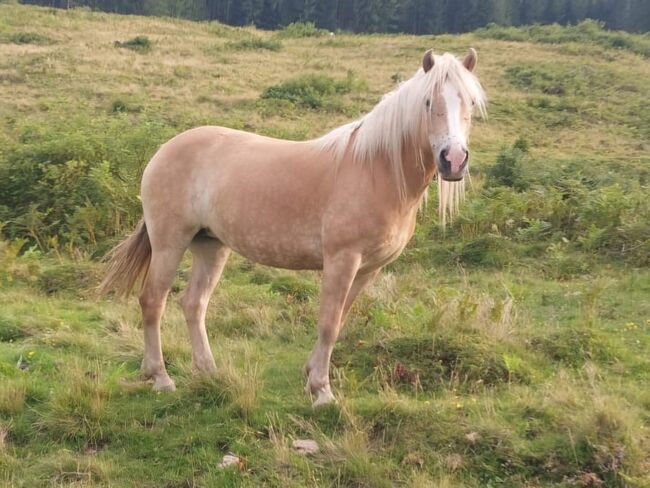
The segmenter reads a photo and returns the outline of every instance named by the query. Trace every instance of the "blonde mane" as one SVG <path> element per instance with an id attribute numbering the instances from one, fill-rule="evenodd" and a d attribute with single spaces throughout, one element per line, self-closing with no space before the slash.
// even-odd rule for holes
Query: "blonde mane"
<path id="1" fill-rule="evenodd" d="M 433 66 L 427 73 L 421 68 L 408 80 L 400 84 L 392 91 L 385 95 L 382 99 L 369 113 L 357 120 L 337 128 L 315 141 L 321 150 L 333 151 L 336 161 L 341 161 L 346 151 L 350 148 L 354 161 L 372 163 L 380 153 L 386 155 L 390 162 L 400 196 L 404 196 L 405 190 L 402 155 L 406 145 L 411 145 L 420 155 L 421 137 L 426 120 L 424 108 L 427 100 L 435 93 L 441 89 L 445 81 L 450 81 L 466 104 L 473 105 L 481 115 L 485 114 L 485 94 L 477 78 L 453 55 L 447 53 L 435 57 Z M 458 202 L 463 198 L 464 184 L 451 190 L 442 187 L 455 183 L 440 181 L 439 196 L 441 213 L 444 221 L 448 210 L 454 213 Z"/>

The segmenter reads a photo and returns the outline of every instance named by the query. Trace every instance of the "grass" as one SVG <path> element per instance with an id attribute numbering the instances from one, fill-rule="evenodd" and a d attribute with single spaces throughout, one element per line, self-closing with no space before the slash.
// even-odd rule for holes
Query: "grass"
<path id="1" fill-rule="evenodd" d="M 0 266 L 0 486 L 344 486 L 475 487 L 498 486 L 648 486 L 650 467 L 650 302 L 648 178 L 648 65 L 643 52 L 645 37 L 607 32 L 591 24 L 569 27 L 494 28 L 457 36 L 329 36 L 301 23 L 276 34 L 215 24 L 0 4 L 0 104 Z M 163 324 L 163 351 L 178 391 L 157 395 L 139 377 L 143 338 L 136 300 L 99 300 L 93 290 L 103 274 L 98 259 L 139 217 L 138 184 L 141 171 L 155 149 L 175 133 L 198 124 L 220 124 L 278 137 L 303 139 L 316 136 L 370 109 L 397 81 L 413 72 L 426 48 L 461 53 L 471 44 L 480 52 L 479 73 L 490 98 L 489 119 L 476 121 L 472 134 L 472 188 L 459 218 L 442 233 L 432 204 L 421 213 L 416 234 L 401 258 L 387 268 L 356 304 L 333 355 L 332 382 L 340 404 L 312 411 L 300 371 L 315 341 L 319 276 L 265 268 L 234 256 L 207 311 L 208 332 L 220 373 L 214 377 L 195 376 L 190 369 L 191 352 L 178 296 L 186 284 L 189 262 L 182 263 Z M 112 46 L 115 39 L 135 39 L 140 35 L 151 42 L 147 56 Z M 294 439 L 315 439 L 321 451 L 305 458 L 290 447 Z M 219 461 L 230 452 L 245 460 L 242 469 L 219 469 Z M 23 37 L 25 24 L 36 36 L 27 42 L 10 41 Z"/>

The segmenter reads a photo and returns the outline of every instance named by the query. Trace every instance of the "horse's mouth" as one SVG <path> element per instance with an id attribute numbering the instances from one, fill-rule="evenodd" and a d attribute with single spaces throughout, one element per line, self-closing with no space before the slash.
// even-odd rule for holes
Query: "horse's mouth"
<path id="1" fill-rule="evenodd" d="M 463 176 L 457 177 L 454 178 L 441 176 L 442 180 L 449 182 L 458 182 L 463 180 L 464 178 L 464 174 Z"/>

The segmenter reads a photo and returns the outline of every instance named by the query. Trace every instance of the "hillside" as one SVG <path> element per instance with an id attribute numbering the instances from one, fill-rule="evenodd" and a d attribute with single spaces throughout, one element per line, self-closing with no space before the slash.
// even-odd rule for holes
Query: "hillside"
<path id="1" fill-rule="evenodd" d="M 604 31 L 590 21 L 574 27 L 490 28 L 455 36 L 327 35 L 303 25 L 271 33 L 214 24 L 0 4 L 0 419 L 0 484 L 11 486 L 410 486 L 650 486 L 650 203 L 649 198 L 650 70 L 648 37 Z M 340 398 L 339 405 L 312 411 L 300 371 L 314 341 L 319 276 L 264 268 L 238 257 L 231 260 L 208 311 L 209 334 L 221 376 L 199 379 L 190 372 L 190 344 L 176 297 L 187 281 L 187 261 L 180 271 L 163 325 L 163 349 L 179 391 L 156 395 L 139 378 L 142 343 L 137 300 L 97 299 L 93 291 L 103 271 L 98 259 L 140 219 L 138 192 L 140 172 L 157 147 L 171 136 L 194 125 L 217 124 L 289 139 L 310 139 L 367 112 L 389 90 L 416 70 L 426 48 L 463 54 L 472 45 L 479 53 L 478 74 L 489 96 L 488 119 L 476 120 L 472 133 L 472 185 L 460 217 L 443 232 L 432 205 L 423 210 L 416 235 L 402 257 L 387 269 L 356 305 L 334 353 L 333 387 Z M 316 438 L 322 451 L 306 459 L 291 450 L 292 439 Z M 230 451 L 247 460 L 241 469 L 220 470 L 217 463 Z"/>

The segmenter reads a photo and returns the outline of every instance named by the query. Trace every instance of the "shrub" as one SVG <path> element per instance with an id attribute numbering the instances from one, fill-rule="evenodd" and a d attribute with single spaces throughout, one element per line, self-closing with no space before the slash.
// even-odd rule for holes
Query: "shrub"
<path id="1" fill-rule="evenodd" d="M 124 48 L 136 51 L 142 53 L 148 52 L 151 48 L 151 42 L 147 36 L 136 36 L 136 37 L 124 42 L 119 41 L 115 41 L 114 46 L 118 48 Z"/>
<path id="2" fill-rule="evenodd" d="M 525 190 L 529 185 L 524 175 L 524 162 L 528 149 L 526 140 L 520 139 L 510 148 L 503 148 L 500 152 L 494 165 L 488 168 L 486 172 L 488 185 L 497 185 L 511 187 L 518 190 Z"/>
<path id="3" fill-rule="evenodd" d="M 96 250 L 98 246 L 110 244 L 106 238 L 120 235 L 134 224 L 142 207 L 137 197 L 141 170 L 155 150 L 173 131 L 159 122 L 145 119 L 135 123 L 119 113 L 109 118 L 91 119 L 81 117 L 53 118 L 51 125 L 27 125 L 18 130 L 19 142 L 5 146 L 0 159 L 0 221 L 5 222 L 2 232 L 9 239 L 26 239 L 25 246 L 36 245 L 41 251 L 68 249 Z"/>
<path id="4" fill-rule="evenodd" d="M 537 24 L 518 27 L 507 27 L 491 24 L 474 32 L 479 37 L 520 42 L 535 42 L 556 44 L 574 42 L 581 42 L 594 44 L 613 49 L 625 49 L 645 57 L 650 57 L 650 39 L 646 36 L 637 36 L 621 31 L 611 31 L 604 29 L 604 23 L 594 20 L 587 19 L 574 26 L 562 26 L 557 24 L 547 25 L 541 25 Z"/>
<path id="5" fill-rule="evenodd" d="M 12 43 L 17 44 L 46 44 L 50 42 L 48 38 L 39 34 L 32 32 L 19 32 L 9 36 L 8 40 Z"/>
<path id="6" fill-rule="evenodd" d="M 488 266 L 502 266 L 508 263 L 512 260 L 513 252 L 513 245 L 508 239 L 501 236 L 491 234 L 487 234 L 472 240 L 459 246 L 456 256 L 459 261 L 465 264 Z"/>
<path id="7" fill-rule="evenodd" d="M 277 36 L 284 38 L 295 38 L 318 37 L 326 35 L 329 35 L 329 30 L 317 28 L 313 22 L 293 22 L 277 32 Z"/>
<path id="8" fill-rule="evenodd" d="M 2 318 L 4 319 L 0 319 L 0 342 L 12 342 L 23 338 L 29 336 L 29 332 L 25 328 L 18 325 L 12 321 Z"/>
<path id="9" fill-rule="evenodd" d="M 38 283 L 39 289 L 47 294 L 54 294 L 62 292 L 78 292 L 82 293 L 96 287 L 100 282 L 99 271 L 89 263 L 70 263 L 55 266 L 44 270 L 39 278 Z"/>
<path id="10" fill-rule="evenodd" d="M 239 50 L 263 50 L 278 51 L 282 48 L 282 44 L 279 40 L 273 39 L 266 39 L 258 37 L 252 37 L 242 40 L 228 43 L 227 45 L 230 49 Z"/>
<path id="11" fill-rule="evenodd" d="M 266 99 L 286 100 L 297 106 L 315 109 L 321 108 L 338 110 L 342 108 L 340 100 L 336 97 L 348 93 L 357 88 L 359 84 L 355 78 L 353 72 L 349 72 L 345 79 L 336 79 L 322 75 L 311 74 L 291 79 L 280 84 L 269 87 L 262 93 L 261 98 Z"/>
<path id="12" fill-rule="evenodd" d="M 117 99 L 112 102 L 111 107 L 111 113 L 135 113 L 139 112 L 143 109 L 140 105 L 132 104 L 122 99 Z"/>

